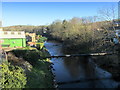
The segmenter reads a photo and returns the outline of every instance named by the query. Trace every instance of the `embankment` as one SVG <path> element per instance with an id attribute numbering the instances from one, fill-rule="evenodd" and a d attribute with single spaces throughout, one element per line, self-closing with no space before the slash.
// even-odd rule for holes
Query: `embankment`
<path id="1" fill-rule="evenodd" d="M 29 48 L 25 48 L 23 49 L 19 49 L 13 50 L 9 52 L 8 53 L 8 60 L 11 64 L 19 66 L 23 68 L 25 72 L 27 79 L 27 83 L 25 87 L 26 88 L 54 88 L 54 84 L 53 79 L 54 78 L 51 71 L 50 67 L 51 63 L 49 59 L 40 59 L 40 57 L 43 57 L 50 54 L 48 52 L 45 48 L 41 50 L 38 50 L 34 48 L 35 49 Z"/>

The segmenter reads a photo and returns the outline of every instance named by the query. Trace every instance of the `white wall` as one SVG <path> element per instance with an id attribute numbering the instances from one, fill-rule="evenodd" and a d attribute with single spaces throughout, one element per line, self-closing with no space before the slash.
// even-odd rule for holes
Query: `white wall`
<path id="1" fill-rule="evenodd" d="M 0 31 L 0 38 L 25 38 L 25 32 L 24 31 Z M 14 34 L 12 33 L 14 32 Z M 22 34 L 19 34 L 20 33 Z"/>

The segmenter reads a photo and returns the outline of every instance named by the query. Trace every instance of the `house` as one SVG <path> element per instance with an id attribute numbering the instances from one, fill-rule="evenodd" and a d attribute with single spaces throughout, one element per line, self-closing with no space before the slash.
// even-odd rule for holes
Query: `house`
<path id="1" fill-rule="evenodd" d="M 115 30 L 115 37 L 113 38 L 113 42 L 116 44 L 120 44 L 120 30 Z"/>
<path id="2" fill-rule="evenodd" d="M 26 41 L 25 32 L 23 31 L 3 31 L 1 27 L 0 32 L 0 41 L 2 42 L 1 46 L 3 47 L 1 48 L 8 47 L 26 47 Z"/>
<path id="3" fill-rule="evenodd" d="M 28 45 L 33 46 L 37 43 L 35 43 L 36 41 L 36 33 L 25 33 L 26 37 L 26 41 Z"/>
<path id="4" fill-rule="evenodd" d="M 25 33 L 26 37 L 26 41 L 31 42 L 36 42 L 36 37 L 35 39 L 36 35 L 35 33 Z"/>

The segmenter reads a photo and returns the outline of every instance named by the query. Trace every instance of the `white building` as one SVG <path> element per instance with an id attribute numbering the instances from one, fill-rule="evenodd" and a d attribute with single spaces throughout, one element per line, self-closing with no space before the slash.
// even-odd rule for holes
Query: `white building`
<path id="1" fill-rule="evenodd" d="M 0 41 L 2 42 L 1 46 L 2 44 L 2 47 L 25 47 L 26 45 L 26 41 L 25 32 L 23 31 L 3 31 L 1 27 L 0 30 Z"/>

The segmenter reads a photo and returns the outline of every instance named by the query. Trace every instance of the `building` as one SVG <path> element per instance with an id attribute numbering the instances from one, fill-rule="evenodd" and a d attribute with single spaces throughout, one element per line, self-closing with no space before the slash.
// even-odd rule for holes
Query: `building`
<path id="1" fill-rule="evenodd" d="M 3 47 L 1 48 L 8 47 L 26 47 L 26 41 L 25 32 L 23 31 L 3 31 L 1 27 L 0 30 L 0 41 L 2 42 L 1 46 Z"/>
<path id="2" fill-rule="evenodd" d="M 116 34 L 116 36 L 120 38 L 120 30 L 115 30 Z"/>
<path id="3" fill-rule="evenodd" d="M 25 41 L 32 42 L 36 42 L 36 34 L 34 33 L 27 33 L 26 34 L 25 33 L 26 37 L 27 40 Z"/>
<path id="4" fill-rule="evenodd" d="M 36 33 L 25 33 L 26 37 L 26 41 L 27 45 L 34 46 L 36 45 Z"/>

